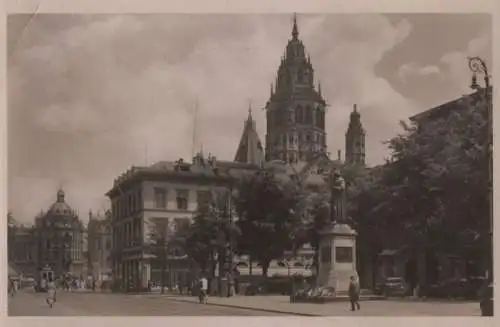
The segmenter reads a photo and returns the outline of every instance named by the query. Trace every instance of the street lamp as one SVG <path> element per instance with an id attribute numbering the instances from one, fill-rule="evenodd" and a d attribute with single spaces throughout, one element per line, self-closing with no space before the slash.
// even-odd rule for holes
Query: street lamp
<path id="1" fill-rule="evenodd" d="M 484 81 L 485 87 L 484 92 L 487 105 L 487 115 L 488 141 L 487 145 L 488 155 L 488 200 L 490 248 L 489 255 L 490 255 L 489 262 L 489 276 L 493 277 L 493 249 L 492 251 L 493 243 L 493 154 L 493 128 L 492 105 L 492 101 L 490 89 L 490 77 L 487 66 L 484 60 L 477 56 L 475 57 L 467 57 L 469 68 L 473 73 L 472 78 L 471 89 L 478 90 L 481 88 L 477 81 L 477 74 L 481 74 L 484 75 Z"/>

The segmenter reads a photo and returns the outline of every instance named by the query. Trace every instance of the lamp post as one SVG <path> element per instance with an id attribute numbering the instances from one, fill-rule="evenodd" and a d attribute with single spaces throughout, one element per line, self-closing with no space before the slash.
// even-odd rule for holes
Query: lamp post
<path id="1" fill-rule="evenodd" d="M 492 105 L 490 78 L 487 66 L 484 60 L 479 57 L 468 57 L 468 65 L 473 74 L 472 77 L 471 89 L 479 91 L 481 87 L 477 82 L 477 74 L 482 74 L 484 77 L 484 94 L 487 104 L 487 131 L 488 139 L 487 143 L 488 157 L 488 202 L 489 224 L 489 237 L 490 241 L 489 258 L 489 276 L 493 277 L 493 197 L 493 128 Z"/>

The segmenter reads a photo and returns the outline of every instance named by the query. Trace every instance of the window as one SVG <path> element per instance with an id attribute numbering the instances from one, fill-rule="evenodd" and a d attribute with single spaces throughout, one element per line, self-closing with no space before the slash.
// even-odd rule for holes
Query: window
<path id="1" fill-rule="evenodd" d="M 202 191 L 197 191 L 197 203 L 198 209 L 208 205 L 210 204 L 211 196 L 211 192 L 209 191 L 204 190 Z"/>
<path id="2" fill-rule="evenodd" d="M 311 124 L 313 119 L 313 111 L 311 107 L 309 106 L 306 107 L 305 118 L 305 123 L 307 124 Z"/>
<path id="3" fill-rule="evenodd" d="M 176 199 L 177 205 L 177 209 L 182 210 L 187 210 L 188 208 L 188 191 L 186 190 L 178 190 L 176 191 L 177 195 Z"/>
<path id="4" fill-rule="evenodd" d="M 101 249 L 101 241 L 102 240 L 98 239 L 96 241 L 96 247 L 97 251 L 100 251 Z"/>
<path id="5" fill-rule="evenodd" d="M 335 248 L 335 252 L 336 262 L 341 263 L 351 263 L 353 259 L 353 248 L 348 246 L 345 246 L 341 247 L 337 247 Z"/>
<path id="6" fill-rule="evenodd" d="M 136 198 L 137 201 L 136 206 L 138 210 L 141 210 L 142 208 L 142 192 L 143 191 L 139 190 Z"/>
<path id="7" fill-rule="evenodd" d="M 105 248 L 106 250 L 110 250 L 111 248 L 111 240 L 108 238 L 107 237 L 105 244 Z"/>
<path id="8" fill-rule="evenodd" d="M 154 188 L 154 206 L 155 208 L 166 209 L 167 205 L 166 198 L 166 190 L 163 188 Z"/>

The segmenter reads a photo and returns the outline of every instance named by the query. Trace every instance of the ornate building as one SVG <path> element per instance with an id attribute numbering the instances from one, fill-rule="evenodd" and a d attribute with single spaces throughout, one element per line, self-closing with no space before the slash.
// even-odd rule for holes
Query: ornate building
<path id="1" fill-rule="evenodd" d="M 271 95 L 266 105 L 267 123 L 266 146 L 266 157 L 267 161 L 279 160 L 291 164 L 295 164 L 299 162 L 312 162 L 316 157 L 327 155 L 326 128 L 325 124 L 327 103 L 322 95 L 320 83 L 316 89 L 314 82 L 314 72 L 309 55 L 306 55 L 305 47 L 299 38 L 299 34 L 296 17 L 294 17 L 291 38 L 288 43 L 278 69 L 275 88 L 271 84 Z M 345 149 L 346 153 L 345 164 L 365 164 L 365 132 L 362 126 L 360 114 L 355 104 L 350 117 L 350 121 L 345 141 Z"/>
<path id="2" fill-rule="evenodd" d="M 269 100 L 266 105 L 267 115 L 266 156 L 267 160 L 280 160 L 290 163 L 295 163 L 299 161 L 308 161 L 320 154 L 327 153 L 325 123 L 326 103 L 321 94 L 320 85 L 317 90 L 314 85 L 314 71 L 309 57 L 302 42 L 298 37 L 299 33 L 296 18 L 294 18 L 292 37 L 287 44 L 285 52 L 278 69 L 275 88 L 271 84 L 271 92 Z"/>
<path id="3" fill-rule="evenodd" d="M 55 273 L 56 278 L 66 273 L 71 273 L 78 276 L 84 273 L 85 265 L 85 261 L 83 256 L 85 231 L 84 227 L 77 214 L 65 201 L 65 193 L 61 188 L 57 193 L 56 203 L 55 201 L 46 213 L 42 212 L 35 220 L 35 239 L 37 251 L 36 256 L 36 261 L 38 269 L 47 266 L 51 268 Z"/>

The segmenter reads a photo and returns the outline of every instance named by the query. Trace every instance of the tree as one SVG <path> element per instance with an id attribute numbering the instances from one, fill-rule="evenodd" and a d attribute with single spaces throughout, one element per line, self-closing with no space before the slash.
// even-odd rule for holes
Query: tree
<path id="1" fill-rule="evenodd" d="M 392 152 L 391 160 L 384 166 L 373 169 L 366 175 L 356 180 L 350 196 L 351 200 L 350 209 L 357 218 L 357 227 L 360 243 L 368 242 L 360 248 L 370 249 L 377 248 L 375 244 L 386 247 L 398 244 L 410 246 L 415 252 L 427 254 L 457 250 L 464 252 L 464 247 L 471 249 L 485 249 L 478 245 L 487 243 L 484 236 L 488 235 L 488 149 L 487 108 L 484 100 L 465 97 L 463 101 L 456 103 L 446 118 L 430 120 L 419 125 L 402 124 L 403 133 L 390 140 L 388 144 Z"/>
<path id="2" fill-rule="evenodd" d="M 159 259 L 161 272 L 161 293 L 163 293 L 166 285 L 166 272 L 168 260 L 168 250 L 169 243 L 173 234 L 173 231 L 170 224 L 168 219 L 161 218 L 157 218 L 150 221 L 149 228 L 149 232 L 147 244 L 151 253 Z"/>
<path id="3" fill-rule="evenodd" d="M 297 207 L 300 202 L 300 194 L 296 188 L 278 179 L 274 172 L 268 171 L 259 171 L 259 172 L 244 176 L 237 186 L 237 195 L 234 200 L 237 214 L 239 218 L 237 224 L 241 231 L 241 235 L 238 244 L 238 250 L 240 254 L 246 254 L 250 256 L 251 260 L 255 260 L 261 265 L 263 276 L 267 276 L 267 272 L 271 261 L 282 256 L 285 250 L 290 249 L 294 243 L 294 234 L 300 224 L 300 218 L 297 212 Z"/>
<path id="4" fill-rule="evenodd" d="M 210 275 L 214 276 L 214 270 L 216 266 L 216 256 L 220 259 L 219 261 L 225 260 L 225 254 L 221 249 L 226 248 L 227 240 L 233 240 L 233 246 L 235 247 L 239 235 L 239 231 L 229 218 L 231 208 L 229 204 L 230 198 L 230 194 L 225 190 L 212 190 L 209 198 L 205 203 L 201 203 L 191 225 L 182 232 L 179 236 L 182 241 L 184 249 L 187 255 L 196 262 L 202 271 L 210 271 Z"/>

